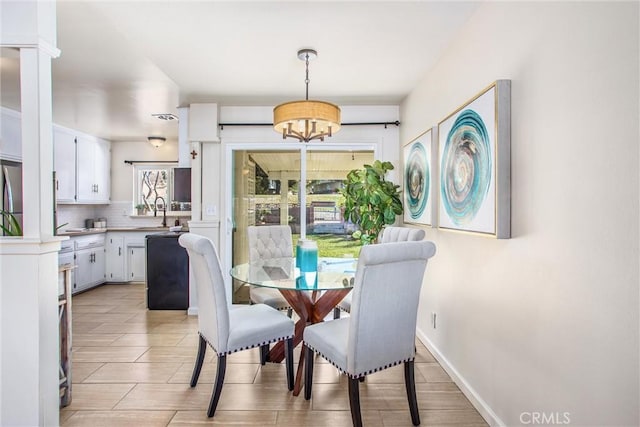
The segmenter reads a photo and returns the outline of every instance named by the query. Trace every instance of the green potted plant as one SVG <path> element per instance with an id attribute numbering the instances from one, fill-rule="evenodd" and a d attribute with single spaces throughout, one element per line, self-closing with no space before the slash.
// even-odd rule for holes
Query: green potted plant
<path id="1" fill-rule="evenodd" d="M 136 204 L 135 207 L 137 215 L 145 215 L 146 213 L 146 206 L 143 204 Z"/>
<path id="2" fill-rule="evenodd" d="M 397 215 L 401 215 L 403 211 L 401 197 L 400 186 L 386 180 L 385 176 L 388 171 L 395 169 L 390 162 L 381 162 L 377 160 L 371 165 L 364 165 L 362 169 L 354 169 L 348 173 L 346 185 L 340 192 L 345 199 L 345 219 L 350 220 L 359 226 L 359 230 L 354 233 L 353 237 L 359 239 L 364 244 L 374 243 L 385 225 L 394 223 Z"/>
<path id="3" fill-rule="evenodd" d="M 18 221 L 15 216 L 11 213 L 7 211 L 1 210 L 0 215 L 2 216 L 2 220 L 0 224 L 0 229 L 4 232 L 5 236 L 22 236 L 23 234 L 21 227 Z"/>

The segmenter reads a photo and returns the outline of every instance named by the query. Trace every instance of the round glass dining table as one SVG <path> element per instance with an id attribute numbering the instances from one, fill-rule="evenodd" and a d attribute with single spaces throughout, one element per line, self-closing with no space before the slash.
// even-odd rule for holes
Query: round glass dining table
<path id="1" fill-rule="evenodd" d="M 314 272 L 303 272 L 297 267 L 295 258 L 276 258 L 249 263 L 240 264 L 232 268 L 231 276 L 235 279 L 247 284 L 262 287 L 278 289 L 299 317 L 295 325 L 294 340 L 294 347 L 302 341 L 304 329 L 307 325 L 321 322 L 351 290 L 353 286 L 357 260 L 353 258 L 320 258 L 318 262 L 318 269 Z M 278 363 L 284 359 L 285 353 L 284 342 L 280 341 L 269 352 L 267 360 Z M 293 394 L 297 396 L 300 393 L 304 361 L 304 352 L 301 352 Z"/>

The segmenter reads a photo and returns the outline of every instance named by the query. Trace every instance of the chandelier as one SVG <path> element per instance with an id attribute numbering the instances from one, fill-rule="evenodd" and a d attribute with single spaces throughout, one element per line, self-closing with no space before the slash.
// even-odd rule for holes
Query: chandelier
<path id="1" fill-rule="evenodd" d="M 313 100 L 309 100 L 309 61 L 317 57 L 317 52 L 312 49 L 303 49 L 298 51 L 298 58 L 305 61 L 306 69 L 306 95 L 305 100 L 287 102 L 274 107 L 274 130 L 282 134 L 284 140 L 288 137 L 296 138 L 301 142 L 308 142 L 315 139 L 324 140 L 325 136 L 330 137 L 340 129 L 340 108 L 328 102 Z"/>

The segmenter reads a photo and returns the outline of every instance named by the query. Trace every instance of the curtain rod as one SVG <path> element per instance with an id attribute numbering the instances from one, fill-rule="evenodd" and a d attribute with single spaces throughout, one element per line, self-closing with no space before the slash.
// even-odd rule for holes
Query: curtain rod
<path id="1" fill-rule="evenodd" d="M 126 164 L 130 164 L 131 165 L 139 163 L 141 164 L 146 163 L 154 163 L 152 164 L 161 163 L 178 163 L 178 160 L 173 161 L 171 160 L 159 160 L 155 161 L 145 160 L 124 160 L 125 165 Z"/>
<path id="2" fill-rule="evenodd" d="M 385 129 L 386 129 L 388 125 L 393 125 L 398 126 L 401 124 L 397 119 L 396 121 L 384 122 L 361 122 L 345 123 L 341 123 L 341 126 L 357 126 L 378 125 L 384 125 Z M 219 123 L 220 128 L 223 130 L 225 126 L 273 126 L 273 123 Z"/>

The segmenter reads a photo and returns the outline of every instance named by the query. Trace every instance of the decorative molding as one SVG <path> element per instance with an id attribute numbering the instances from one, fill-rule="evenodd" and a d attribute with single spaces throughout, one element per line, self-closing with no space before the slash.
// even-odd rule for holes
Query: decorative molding
<path id="1" fill-rule="evenodd" d="M 3 34 L 0 43 L 0 47 L 4 47 L 22 49 L 38 49 L 48 54 L 52 58 L 58 58 L 62 51 L 49 42 L 37 36 L 30 37 L 26 37 L 22 34 Z"/>

